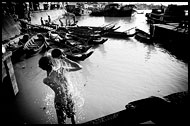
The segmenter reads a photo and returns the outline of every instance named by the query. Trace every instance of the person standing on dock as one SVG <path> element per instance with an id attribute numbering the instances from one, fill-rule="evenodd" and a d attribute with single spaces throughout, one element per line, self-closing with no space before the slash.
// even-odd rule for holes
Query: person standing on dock
<path id="1" fill-rule="evenodd" d="M 56 111 L 58 122 L 58 124 L 65 124 L 66 118 L 66 117 L 71 118 L 72 125 L 73 124 L 75 124 L 75 110 L 73 98 L 71 91 L 72 86 L 68 84 L 67 78 L 65 76 L 62 71 L 64 71 L 64 69 L 58 59 L 55 65 L 55 61 L 53 64 L 53 60 L 48 56 L 43 56 L 45 57 L 41 57 L 39 61 L 39 67 L 42 69 L 47 71 L 47 77 L 43 79 L 44 84 L 48 85 L 55 93 L 54 103 Z M 82 68 L 79 65 L 77 69 L 76 66 L 77 66 L 76 63 L 74 67 L 72 67 L 73 71 L 74 69 L 78 70 Z"/>
<path id="2" fill-rule="evenodd" d="M 48 16 L 48 23 L 51 24 L 51 19 L 49 15 Z"/>
<path id="3" fill-rule="evenodd" d="M 41 25 L 44 25 L 44 22 L 42 16 L 41 19 Z"/>
<path id="4" fill-rule="evenodd" d="M 28 19 L 28 23 L 31 24 L 31 14 L 29 10 L 28 14 L 28 18 L 26 19 Z"/>

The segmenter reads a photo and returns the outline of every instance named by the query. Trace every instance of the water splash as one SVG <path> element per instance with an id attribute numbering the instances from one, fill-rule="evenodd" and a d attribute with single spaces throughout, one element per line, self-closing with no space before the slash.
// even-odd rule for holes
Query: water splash
<path id="1" fill-rule="evenodd" d="M 46 106 L 45 112 L 47 117 L 46 123 L 51 124 L 53 124 L 55 120 L 55 111 L 54 113 L 55 110 L 54 105 L 53 101 L 54 103 L 53 98 L 54 100 L 54 95 L 52 94 L 46 94 L 43 104 L 44 103 L 46 104 L 43 106 Z"/>

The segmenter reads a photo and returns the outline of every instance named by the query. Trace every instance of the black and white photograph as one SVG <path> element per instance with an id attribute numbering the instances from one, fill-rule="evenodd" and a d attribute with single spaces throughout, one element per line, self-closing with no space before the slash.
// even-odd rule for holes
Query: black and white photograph
<path id="1" fill-rule="evenodd" d="M 188 25 L 188 2 L 135 2 L 130 1 L 126 2 L 105 2 L 43 1 L 5 1 L 0 3 L 2 9 L 1 16 L 2 38 L 2 79 L 1 90 L 2 102 L 1 123 L 9 125 L 10 124 L 83 124 L 116 125 L 156 124 L 167 125 L 186 124 L 187 122 L 189 92 L 188 89 L 188 52 L 189 48 Z"/>

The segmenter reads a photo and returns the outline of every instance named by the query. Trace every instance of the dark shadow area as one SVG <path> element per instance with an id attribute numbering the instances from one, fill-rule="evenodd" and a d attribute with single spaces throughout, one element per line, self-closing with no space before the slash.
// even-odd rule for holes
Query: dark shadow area
<path id="1" fill-rule="evenodd" d="M 170 54 L 174 56 L 179 60 L 184 61 L 182 62 L 188 63 L 189 56 L 188 49 L 189 51 L 188 47 L 187 40 L 174 40 L 176 41 L 172 40 L 174 41 L 167 41 L 164 43 L 159 43 L 159 46 L 167 50 Z"/>
<path id="2" fill-rule="evenodd" d="M 14 92 L 12 86 L 12 85 L 9 78 L 7 77 L 9 76 L 5 77 L 2 83 L 1 90 L 2 97 L 1 102 L 2 100 L 1 106 L 2 104 L 1 119 L 2 120 L 1 123 L 4 124 L 23 124 L 23 122 L 22 118 L 18 115 L 17 108 L 16 103 L 15 105 L 16 95 L 15 97 Z"/>

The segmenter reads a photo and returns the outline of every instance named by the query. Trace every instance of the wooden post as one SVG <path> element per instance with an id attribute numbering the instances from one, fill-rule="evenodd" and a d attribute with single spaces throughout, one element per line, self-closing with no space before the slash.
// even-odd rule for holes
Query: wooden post
<path id="1" fill-rule="evenodd" d="M 16 79 L 14 72 L 14 71 L 11 59 L 12 53 L 13 52 L 9 51 L 4 54 L 3 55 L 3 59 L 2 57 L 3 64 L 2 68 L 7 71 L 6 72 L 6 73 L 2 71 L 4 74 L 4 78 L 7 74 L 9 78 L 12 85 L 12 86 L 15 96 L 19 91 Z"/>

